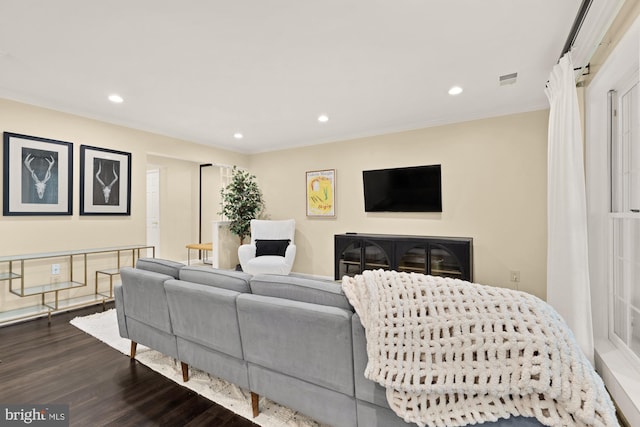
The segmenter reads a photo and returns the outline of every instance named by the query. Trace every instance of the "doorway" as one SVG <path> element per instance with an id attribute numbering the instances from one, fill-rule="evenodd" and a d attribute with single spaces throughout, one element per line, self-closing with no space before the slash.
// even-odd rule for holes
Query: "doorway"
<path id="1" fill-rule="evenodd" d="M 156 257 L 160 257 L 160 174 L 160 170 L 156 168 L 147 170 L 147 184 L 146 188 L 147 204 L 147 216 L 146 220 L 147 236 L 147 245 L 155 247 L 155 253 Z M 148 251 L 147 256 L 151 256 L 150 251 Z"/>

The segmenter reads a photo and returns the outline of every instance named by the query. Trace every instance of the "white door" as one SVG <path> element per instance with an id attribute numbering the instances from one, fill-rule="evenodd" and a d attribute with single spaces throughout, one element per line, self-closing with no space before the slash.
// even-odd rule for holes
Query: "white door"
<path id="1" fill-rule="evenodd" d="M 160 257 L 160 200 L 159 202 L 160 173 L 159 169 L 147 170 L 147 245 L 156 247 L 155 252 L 156 257 Z M 151 256 L 150 251 L 147 256 Z"/>

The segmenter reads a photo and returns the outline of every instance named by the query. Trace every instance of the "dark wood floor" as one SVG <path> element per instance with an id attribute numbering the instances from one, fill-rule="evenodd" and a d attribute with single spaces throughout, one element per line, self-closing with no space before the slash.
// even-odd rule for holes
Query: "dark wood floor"
<path id="1" fill-rule="evenodd" d="M 102 310 L 101 305 L 54 316 L 50 326 L 45 318 L 0 328 L 0 404 L 69 404 L 70 426 L 188 426 L 249 427 L 257 425 L 179 385 L 114 349 L 69 324 L 69 320 L 77 316 L 90 314 Z"/>

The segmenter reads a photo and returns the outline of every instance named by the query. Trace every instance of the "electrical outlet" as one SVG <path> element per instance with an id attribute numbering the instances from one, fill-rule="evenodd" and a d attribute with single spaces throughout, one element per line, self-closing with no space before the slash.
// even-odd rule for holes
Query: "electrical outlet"
<path id="1" fill-rule="evenodd" d="M 510 271 L 510 281 L 513 282 L 520 282 L 520 271 Z"/>
<path id="2" fill-rule="evenodd" d="M 54 275 L 59 275 L 60 273 L 60 264 L 52 264 L 51 267 L 51 274 Z"/>

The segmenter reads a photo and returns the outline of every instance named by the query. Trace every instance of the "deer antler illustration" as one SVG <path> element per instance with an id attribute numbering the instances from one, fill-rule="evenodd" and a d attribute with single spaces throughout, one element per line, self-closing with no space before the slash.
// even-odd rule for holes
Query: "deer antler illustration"
<path id="1" fill-rule="evenodd" d="M 113 172 L 114 178 L 111 183 L 107 185 L 100 179 L 100 175 L 102 166 L 102 162 L 98 162 L 98 170 L 96 174 L 96 178 L 102 188 L 103 196 L 104 194 L 105 203 L 109 202 L 110 195 L 112 187 L 118 180 L 118 176 L 116 172 L 116 166 L 117 165 L 113 164 Z"/>
<path id="2" fill-rule="evenodd" d="M 35 184 L 37 194 L 39 199 L 43 199 L 47 181 L 51 178 L 51 170 L 55 162 L 54 156 L 45 159 L 49 165 L 44 177 L 42 180 L 39 179 L 34 171 L 31 166 L 31 164 L 34 159 L 33 154 L 28 154 L 25 159 L 24 163 L 28 171 L 30 172 Z"/>

